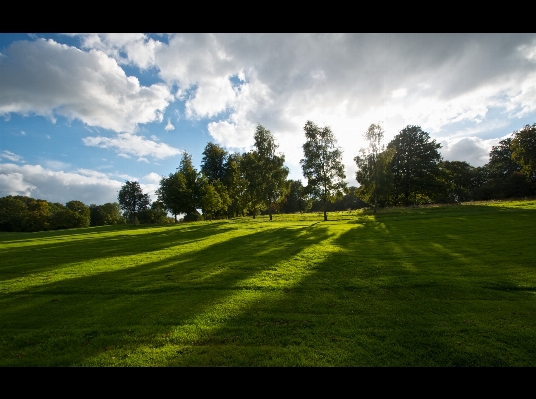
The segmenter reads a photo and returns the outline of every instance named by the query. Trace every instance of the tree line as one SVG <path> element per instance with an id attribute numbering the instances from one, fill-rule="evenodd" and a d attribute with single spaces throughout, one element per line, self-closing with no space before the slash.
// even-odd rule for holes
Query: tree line
<path id="1" fill-rule="evenodd" d="M 481 167 L 474 167 L 463 161 L 444 161 L 438 151 L 442 147 L 418 126 L 409 125 L 403 129 L 385 146 L 383 142 L 384 133 L 380 124 L 372 124 L 364 134 L 369 146 L 362 149 L 354 159 L 357 166 L 356 179 L 360 185 L 356 195 L 372 206 L 375 213 L 378 207 L 416 205 L 434 203 L 449 203 L 531 196 L 536 195 L 536 124 L 525 126 L 491 148 L 489 162 Z"/>
<path id="2" fill-rule="evenodd" d="M 25 232 L 30 232 L 84 227 L 126 223 L 118 203 L 108 203 L 101 205 L 91 204 L 89 207 L 82 202 L 77 200 L 70 201 L 65 204 L 49 202 L 45 200 L 32 198 L 25 196 L 7 196 L 0 199 L 0 231 Z"/>
<path id="3" fill-rule="evenodd" d="M 161 178 L 156 194 L 157 200 L 153 202 L 136 181 L 126 181 L 118 193 L 118 202 L 87 206 L 79 201 L 70 201 L 64 205 L 22 196 L 8 196 L 0 199 L 0 231 L 34 231 L 128 223 L 160 223 L 178 222 L 181 215 L 184 221 L 206 220 L 265 214 L 272 220 L 273 213 L 323 212 L 325 221 L 330 211 L 373 207 L 375 214 L 380 207 L 486 200 L 536 195 L 536 124 L 525 126 L 492 148 L 488 163 L 481 167 L 474 167 L 463 161 L 444 161 L 439 152 L 441 145 L 419 126 L 407 125 L 385 146 L 383 129 L 380 123 L 371 124 L 363 135 L 368 144 L 354 158 L 357 168 L 355 178 L 360 187 L 348 187 L 342 161 L 342 152 L 329 126 L 321 127 L 308 120 L 304 126 L 305 140 L 300 166 L 308 184 L 303 185 L 301 180 L 287 180 L 289 171 L 272 133 L 260 124 L 255 128 L 253 149 L 245 153 L 231 152 L 210 141 L 204 148 L 200 171 L 193 166 L 191 156 L 185 151 L 175 172 Z"/>

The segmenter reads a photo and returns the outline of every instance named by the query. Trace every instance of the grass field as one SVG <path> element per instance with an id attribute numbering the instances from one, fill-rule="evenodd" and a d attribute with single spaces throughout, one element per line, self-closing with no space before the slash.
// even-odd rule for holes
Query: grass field
<path id="1" fill-rule="evenodd" d="M 0 366 L 536 366 L 536 200 L 453 206 L 384 210 L 375 216 L 359 211 L 330 213 L 325 223 L 321 214 L 275 215 L 272 223 L 263 217 L 161 226 L 113 226 L 33 233 L 0 233 Z"/>

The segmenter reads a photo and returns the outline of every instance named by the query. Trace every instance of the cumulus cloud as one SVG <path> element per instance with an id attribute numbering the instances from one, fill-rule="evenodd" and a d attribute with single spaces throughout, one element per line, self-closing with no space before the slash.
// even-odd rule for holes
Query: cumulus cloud
<path id="1" fill-rule="evenodd" d="M 83 139 L 85 145 L 113 149 L 120 157 L 139 159 L 160 159 L 179 154 L 180 150 L 135 134 L 137 125 L 161 121 L 167 106 L 172 101 L 184 102 L 183 118 L 206 121 L 206 130 L 217 143 L 230 148 L 249 149 L 253 143 L 253 135 L 258 122 L 273 132 L 289 165 L 298 171 L 304 140 L 303 126 L 307 120 L 330 126 L 344 151 L 343 158 L 349 183 L 354 180 L 355 168 L 353 158 L 366 143 L 362 135 L 370 124 L 383 121 L 386 143 L 408 124 L 418 125 L 444 144 L 442 152 L 445 159 L 465 160 L 475 167 L 485 162 L 492 144 L 490 137 L 511 124 L 510 120 L 529 116 L 536 111 L 536 34 L 498 34 L 169 34 L 167 42 L 144 34 L 85 34 L 81 36 L 83 51 L 50 41 L 14 42 L 0 59 L 0 115 L 8 119 L 11 112 L 43 115 L 53 120 L 58 115 L 79 119 L 91 126 L 103 127 L 120 133 L 110 138 L 100 134 Z M 164 83 L 143 87 L 135 77 L 127 77 L 121 67 L 126 64 L 146 70 L 152 67 Z M 168 132 L 174 128 L 170 118 L 164 128 Z"/>
<path id="2" fill-rule="evenodd" d="M 187 118 L 216 118 L 208 123 L 209 133 L 222 144 L 243 147 L 250 145 L 254 126 L 259 123 L 279 134 L 288 143 L 295 143 L 306 120 L 311 119 L 320 124 L 336 125 L 342 141 L 353 141 L 356 148 L 365 145 L 359 133 L 371 123 L 380 120 L 386 121 L 386 137 L 392 137 L 407 124 L 416 124 L 437 135 L 451 124 L 461 122 L 480 123 L 492 107 L 507 108 L 513 119 L 533 111 L 535 90 L 534 34 L 259 34 L 253 35 L 231 34 L 182 34 L 173 36 L 155 51 L 155 64 L 165 82 L 177 82 L 181 89 L 191 88 L 191 95 L 187 102 Z M 230 82 L 231 76 L 239 77 L 238 85 Z M 349 120 L 356 123 L 353 129 L 348 126 Z M 258 91 L 252 90 L 253 86 L 266 88 Z"/>
<path id="3" fill-rule="evenodd" d="M 88 205 L 93 203 L 98 204 L 117 201 L 117 194 L 123 182 L 110 178 L 106 175 L 99 172 L 84 170 L 77 172 L 67 172 L 50 170 L 39 165 L 28 165 L 20 166 L 13 164 L 0 164 L 0 196 L 15 195 L 23 195 L 38 199 L 42 199 L 53 202 L 65 203 L 72 200 L 79 200 Z"/>
<path id="4" fill-rule="evenodd" d="M 159 184 L 161 179 L 161 176 L 154 172 L 151 172 L 143 177 L 143 180 L 147 181 L 149 183 Z"/>
<path id="5" fill-rule="evenodd" d="M 174 98 L 165 84 L 154 84 L 150 86 L 142 86 L 136 77 L 126 75 L 115 59 L 111 58 L 102 51 L 93 49 L 88 52 L 49 40 L 40 39 L 33 41 L 15 41 L 7 48 L 6 57 L 0 58 L 0 115 L 19 113 L 23 115 L 35 114 L 47 117 L 54 123 L 58 114 L 69 119 L 78 119 L 90 126 L 96 126 L 119 132 L 134 132 L 139 124 L 162 120 L 163 111 Z"/>
<path id="6" fill-rule="evenodd" d="M 453 161 L 464 161 L 472 166 L 476 167 L 485 165 L 489 160 L 489 154 L 493 146 L 498 144 L 499 139 L 483 140 L 477 137 L 467 137 L 463 138 L 458 138 L 451 141 L 445 141 L 441 143 L 442 145 L 440 152 L 444 160 Z"/>
<path id="7" fill-rule="evenodd" d="M 164 143 L 159 143 L 147 139 L 142 136 L 126 133 L 121 133 L 113 138 L 99 136 L 95 137 L 88 137 L 81 139 L 86 146 L 92 146 L 114 150 L 121 156 L 128 159 L 131 155 L 139 157 L 151 156 L 157 159 L 162 159 L 181 154 L 181 150 L 170 146 Z M 144 160 L 148 162 L 145 158 Z"/>
<path id="8" fill-rule="evenodd" d="M 97 49 L 112 57 L 120 64 L 133 64 L 143 70 L 147 69 L 155 65 L 155 52 L 163 44 L 159 41 L 156 41 L 144 34 L 138 33 L 116 33 L 110 34 L 100 33 L 98 34 L 82 34 L 82 47 L 88 49 Z"/>

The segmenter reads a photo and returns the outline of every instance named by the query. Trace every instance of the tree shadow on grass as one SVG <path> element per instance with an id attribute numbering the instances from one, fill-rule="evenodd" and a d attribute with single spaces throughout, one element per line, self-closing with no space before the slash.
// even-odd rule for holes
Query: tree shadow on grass
<path id="1" fill-rule="evenodd" d="M 133 255 L 152 252 L 172 247 L 179 247 L 227 232 L 232 227 L 217 223 L 203 223 L 194 225 L 169 228 L 150 227 L 123 229 L 106 235 L 89 233 L 84 234 L 79 232 L 69 235 L 62 232 L 55 234 L 48 232 L 47 241 L 43 242 L 37 238 L 31 241 L 36 245 L 26 246 L 17 246 L 13 245 L 0 248 L 0 255 L 4 260 L 0 266 L 0 281 L 8 280 L 35 273 L 57 270 L 63 267 L 93 260 Z M 59 236 L 65 236 L 65 241 L 53 241 Z"/>
<path id="2" fill-rule="evenodd" d="M 191 342 L 166 342 L 170 350 L 165 364 L 172 366 L 375 366 L 536 366 L 535 319 L 536 303 L 532 289 L 510 290 L 497 294 L 497 285 L 489 285 L 489 281 L 511 279 L 511 285 L 535 268 L 518 258 L 513 262 L 505 258 L 490 264 L 489 247 L 475 246 L 475 231 L 493 230 L 495 225 L 507 230 L 516 226 L 528 228 L 534 223 L 520 214 L 520 218 L 501 217 L 487 221 L 479 216 L 465 214 L 475 224 L 469 227 L 463 217 L 446 223 L 433 234 L 428 230 L 435 225 L 431 219 L 419 227 L 417 218 L 408 224 L 398 220 L 358 221 L 333 241 L 340 251 L 330 251 L 314 268 L 314 272 L 307 275 L 290 289 L 265 294 L 262 301 L 253 302 L 239 314 Z M 506 250 L 511 246 L 499 230 L 487 236 L 491 246 L 498 250 Z M 496 270 L 508 266 L 510 275 L 497 275 Z M 534 287 L 536 278 L 533 274 L 527 286 Z M 521 245 L 529 245 L 530 236 Z"/>
<path id="3" fill-rule="evenodd" d="M 261 273 L 270 273 L 277 263 L 285 262 L 305 249 L 326 239 L 329 234 L 325 228 L 306 232 L 304 228 L 281 228 L 255 232 L 210 245 L 200 245 L 197 250 L 119 270 L 43 284 L 6 295 L 1 300 L 0 324 L 2 329 L 0 365 L 92 365 L 92 359 L 98 358 L 101 365 L 110 348 L 131 353 L 137 350 L 150 350 L 157 337 L 168 335 L 181 326 L 195 329 L 204 323 L 209 324 L 221 319 L 222 324 L 238 310 L 224 307 L 213 314 L 209 312 L 213 303 L 226 303 L 226 298 L 233 297 L 236 305 L 240 307 L 242 294 L 276 290 L 268 281 L 258 281 L 253 277 Z M 153 245 L 158 247 L 162 244 L 158 239 Z M 148 250 L 144 243 L 143 250 L 139 249 L 140 253 Z M 266 248 L 270 250 L 263 255 L 259 254 Z M 191 234 L 206 234 L 195 231 Z"/>

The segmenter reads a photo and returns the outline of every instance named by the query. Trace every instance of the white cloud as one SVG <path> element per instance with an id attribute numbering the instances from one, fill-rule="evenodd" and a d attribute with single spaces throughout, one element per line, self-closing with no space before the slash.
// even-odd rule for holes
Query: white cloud
<path id="1" fill-rule="evenodd" d="M 193 97 L 186 101 L 186 118 L 198 118 L 202 117 L 209 118 L 214 117 L 223 111 L 234 102 L 237 94 L 233 88 L 228 76 L 218 77 L 219 76 L 199 82 L 197 89 Z"/>
<path id="2" fill-rule="evenodd" d="M 140 136 L 127 133 L 121 133 L 113 138 L 99 136 L 95 137 L 88 137 L 81 139 L 86 146 L 94 146 L 102 148 L 112 149 L 118 153 L 118 155 L 126 158 L 130 155 L 140 157 L 151 156 L 158 159 L 161 159 L 181 154 L 181 150 L 170 146 L 164 143 L 158 143 Z"/>
<path id="3" fill-rule="evenodd" d="M 24 181 L 24 175 L 21 173 L 16 173 L 16 172 L 4 174 L 2 172 L 2 168 L 5 164 L 4 165 L 0 164 L 0 196 L 4 197 L 10 195 L 18 195 L 29 196 L 36 187 L 28 182 Z"/>
<path id="4" fill-rule="evenodd" d="M 23 131 L 21 131 L 21 135 L 23 135 L 23 136 L 27 134 Z"/>
<path id="5" fill-rule="evenodd" d="M 442 148 L 439 150 L 444 160 L 453 161 L 464 161 L 475 167 L 482 166 L 486 164 L 489 160 L 489 154 L 492 148 L 492 146 L 497 145 L 500 139 L 483 140 L 477 137 L 464 137 L 442 142 Z"/>
<path id="6" fill-rule="evenodd" d="M 144 180 L 150 183 L 159 184 L 161 179 L 161 176 L 154 172 L 151 172 L 143 177 L 143 181 Z"/>
<path id="7" fill-rule="evenodd" d="M 11 44 L 5 53 L 8 57 L 0 59 L 0 115 L 19 113 L 23 115 L 36 114 L 46 117 L 55 123 L 57 114 L 70 119 L 78 119 L 90 126 L 98 126 L 118 132 L 135 132 L 137 125 L 162 120 L 162 113 L 174 97 L 165 84 L 155 84 L 143 87 L 135 76 L 127 76 L 115 60 L 99 50 L 84 51 L 48 40 L 39 39 L 34 41 L 18 41 Z"/>
<path id="8" fill-rule="evenodd" d="M 175 129 L 175 126 L 171 124 L 170 118 L 168 118 L 168 121 L 164 129 L 167 131 L 170 131 Z"/>
<path id="9" fill-rule="evenodd" d="M 0 196 L 13 195 L 23 195 L 38 199 L 42 199 L 53 202 L 65 203 L 72 200 L 79 200 L 88 205 L 93 203 L 98 204 L 117 201 L 117 194 L 123 182 L 112 179 L 101 173 L 82 169 L 78 173 L 70 172 L 56 171 L 44 168 L 40 165 L 28 165 L 20 166 L 12 164 L 0 164 Z"/>
<path id="10" fill-rule="evenodd" d="M 142 157 L 140 157 L 136 160 L 139 162 L 142 162 L 149 163 L 149 162 L 146 158 Z"/>
<path id="11" fill-rule="evenodd" d="M 14 162 L 24 162 L 22 156 L 16 154 L 6 150 L 5 150 L 0 153 L 0 158 L 4 158 Z"/>
<path id="12" fill-rule="evenodd" d="M 96 49 L 102 51 L 114 59 L 121 64 L 132 64 L 137 66 L 142 70 L 147 69 L 155 65 L 155 51 L 163 45 L 160 41 L 156 41 L 144 34 L 138 33 L 121 33 L 105 34 L 101 33 L 99 34 L 82 34 L 82 47 L 88 49 Z"/>

